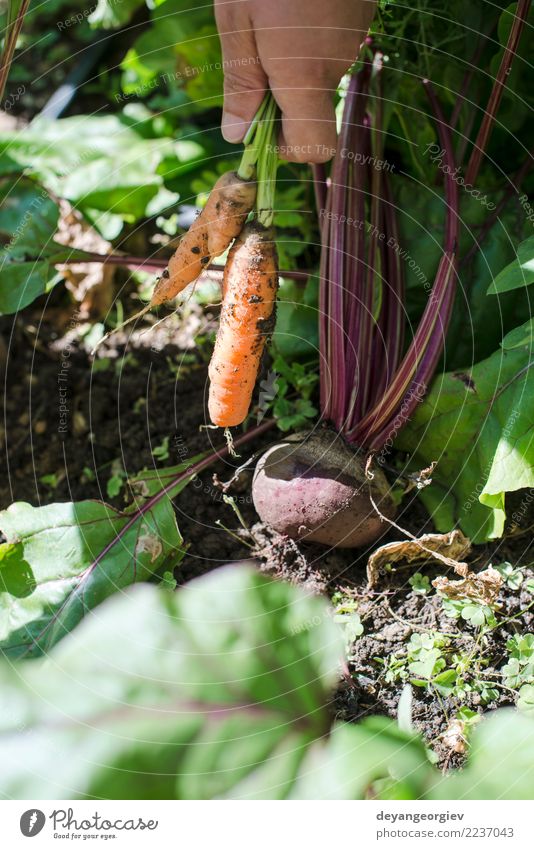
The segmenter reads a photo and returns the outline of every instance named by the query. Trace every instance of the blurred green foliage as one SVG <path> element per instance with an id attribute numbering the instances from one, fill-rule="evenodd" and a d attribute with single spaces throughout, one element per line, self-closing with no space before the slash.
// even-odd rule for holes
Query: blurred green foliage
<path id="1" fill-rule="evenodd" d="M 213 572 L 174 592 L 166 585 L 159 588 L 144 586 L 107 602 L 52 651 L 48 659 L 0 665 L 3 707 L 0 717 L 1 794 L 8 798 L 207 799 L 532 799 L 534 795 L 534 722 L 528 713 L 530 693 L 523 691 L 523 713 L 503 709 L 477 724 L 472 733 L 472 747 L 466 768 L 444 778 L 432 764 L 423 742 L 412 730 L 401 730 L 392 719 L 372 716 L 357 724 L 334 722 L 329 708 L 343 655 L 343 626 L 337 623 L 326 602 L 286 583 L 269 581 L 252 567 L 234 565 Z M 57 750 L 68 751 L 69 757 L 57 758 Z"/>

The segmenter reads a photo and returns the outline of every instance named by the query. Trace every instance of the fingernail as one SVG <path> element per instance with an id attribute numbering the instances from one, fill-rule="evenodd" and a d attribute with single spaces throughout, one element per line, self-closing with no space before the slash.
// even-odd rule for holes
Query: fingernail
<path id="1" fill-rule="evenodd" d="M 242 141 L 248 129 L 249 123 L 245 121 L 241 118 L 229 112 L 224 112 L 222 117 L 221 130 L 224 139 L 228 142 L 233 143 L 237 143 Z"/>

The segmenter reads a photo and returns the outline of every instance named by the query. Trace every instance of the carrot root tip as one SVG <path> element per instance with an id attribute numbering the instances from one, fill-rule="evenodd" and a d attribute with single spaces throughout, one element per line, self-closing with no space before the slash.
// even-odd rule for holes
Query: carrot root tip
<path id="1" fill-rule="evenodd" d="M 94 356 L 98 348 L 102 344 L 114 334 L 122 329 L 134 321 L 144 316 L 151 308 L 151 304 L 148 304 L 140 311 L 118 325 L 107 333 L 99 340 L 91 351 L 89 356 Z"/>
<path id="2" fill-rule="evenodd" d="M 224 434 L 226 441 L 229 453 L 232 457 L 237 458 L 240 456 L 236 451 L 232 435 L 229 427 L 224 428 Z"/>

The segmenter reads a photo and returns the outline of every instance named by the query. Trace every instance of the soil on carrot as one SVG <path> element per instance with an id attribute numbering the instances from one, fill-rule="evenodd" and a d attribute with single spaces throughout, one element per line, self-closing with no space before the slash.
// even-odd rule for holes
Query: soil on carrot
<path id="1" fill-rule="evenodd" d="M 49 502 L 99 498 L 120 507 L 128 500 L 127 478 L 145 467 L 164 469 L 224 445 L 222 431 L 206 428 L 207 368 L 216 317 L 191 302 L 180 317 L 173 315 L 150 331 L 147 322 L 107 339 L 94 359 L 89 355 L 96 339 L 94 325 L 81 324 L 61 306 L 48 308 L 44 317 L 36 307 L 17 320 L 0 319 L 0 330 L 7 344 L 0 483 L 0 508 L 21 500 L 40 506 Z M 474 628 L 445 614 L 441 599 L 434 591 L 418 592 L 408 581 L 417 570 L 431 580 L 438 575 L 458 576 L 438 565 L 398 565 L 386 572 L 373 590 L 366 588 L 366 558 L 378 544 L 403 538 L 397 529 L 386 530 L 383 540 L 366 550 L 328 550 L 320 546 L 294 543 L 259 523 L 250 494 L 251 472 L 246 469 L 228 489 L 235 507 L 225 499 L 220 483 L 231 479 L 236 468 L 278 437 L 275 430 L 241 448 L 241 457 L 224 459 L 193 481 L 174 501 L 178 523 L 188 550 L 175 575 L 179 585 L 222 564 L 254 559 L 262 571 L 353 606 L 360 618 L 364 632 L 349 644 L 349 668 L 331 709 L 346 721 L 377 713 L 395 717 L 405 678 L 391 670 L 391 658 L 399 661 L 397 669 L 406 669 L 407 642 L 413 634 L 442 634 L 449 643 L 446 651 L 479 657 L 484 680 L 495 683 L 507 658 L 506 642 L 515 634 L 534 630 L 533 598 L 524 588 L 531 577 L 532 516 L 524 515 L 522 529 L 490 545 L 474 547 L 468 561 L 474 571 L 506 561 L 524 567 L 522 588 L 503 587 L 498 600 L 500 625 L 480 641 Z M 513 694 L 500 686 L 497 697 L 486 705 L 476 691 L 459 698 L 442 695 L 434 687 L 414 686 L 412 715 L 415 728 L 422 733 L 443 767 L 461 765 L 465 747 L 453 724 L 460 706 L 480 712 L 513 702 Z M 418 499 L 412 494 L 404 500 L 396 521 L 414 536 L 434 530 Z"/>

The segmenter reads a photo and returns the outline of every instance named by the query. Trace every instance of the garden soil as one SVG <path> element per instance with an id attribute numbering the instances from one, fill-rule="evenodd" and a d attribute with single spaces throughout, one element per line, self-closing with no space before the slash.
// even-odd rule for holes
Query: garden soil
<path id="1" fill-rule="evenodd" d="M 217 315 L 191 303 L 182 316 L 171 315 L 154 329 L 147 322 L 113 336 L 100 347 L 94 359 L 89 352 L 96 339 L 94 326 L 83 324 L 59 303 L 43 312 L 38 303 L 19 320 L 1 319 L 0 330 L 6 346 L 4 406 L 1 440 L 0 508 L 24 500 L 36 506 L 53 502 L 97 498 L 123 508 L 128 500 L 127 478 L 144 468 L 162 468 L 184 462 L 224 445 L 223 433 L 206 427 L 207 365 Z M 317 545 L 296 544 L 260 524 L 250 495 L 251 471 L 244 471 L 229 489 L 236 509 L 226 501 L 220 484 L 231 479 L 236 468 L 276 439 L 276 430 L 242 447 L 239 458 L 221 460 L 191 483 L 173 502 L 187 551 L 175 574 L 178 586 L 225 563 L 253 559 L 264 573 L 304 586 L 310 593 L 338 594 L 356 604 L 365 631 L 350 648 L 349 665 L 332 705 L 333 714 L 348 721 L 379 713 L 395 718 L 403 682 L 387 683 L 380 660 L 405 653 L 405 642 L 412 634 L 439 631 L 458 636 L 458 645 L 468 651 L 475 638 L 444 613 L 436 594 L 415 594 L 407 580 L 419 569 L 430 578 L 447 573 L 442 565 L 397 565 L 371 590 L 367 588 L 365 569 L 369 551 L 330 551 Z M 463 754 L 451 748 L 446 732 L 459 705 L 427 689 L 414 687 L 413 722 L 445 767 L 461 764 Z M 499 600 L 502 615 L 514 618 L 489 636 L 484 646 L 485 676 L 491 678 L 505 661 L 507 639 L 515 632 L 534 631 L 534 619 L 528 595 L 503 589 Z M 530 571 L 533 517 L 525 517 L 524 529 L 491 545 L 474 547 L 468 562 L 474 570 L 507 560 Z M 415 494 L 406 497 L 396 521 L 415 536 L 434 530 Z M 399 540 L 400 532 L 389 528 L 380 542 Z M 475 695 L 462 702 L 477 711 L 484 709 Z M 122 487 L 117 495 L 108 495 L 109 478 Z M 505 690 L 491 708 L 511 702 Z"/>

